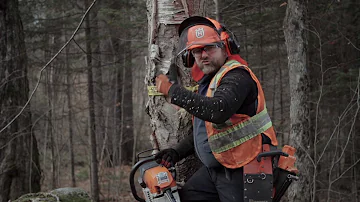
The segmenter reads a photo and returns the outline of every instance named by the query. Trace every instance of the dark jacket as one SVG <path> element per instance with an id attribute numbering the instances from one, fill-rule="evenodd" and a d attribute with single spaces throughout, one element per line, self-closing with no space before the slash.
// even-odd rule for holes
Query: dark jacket
<path id="1" fill-rule="evenodd" d="M 183 108 L 194 116 L 193 133 L 193 137 L 190 135 L 180 142 L 175 148 L 181 157 L 185 157 L 189 154 L 193 152 L 195 148 L 197 154 L 201 161 L 208 167 L 213 167 L 220 166 L 212 154 L 207 140 L 207 136 L 205 126 L 205 121 L 216 123 L 222 123 L 229 119 L 234 114 L 245 114 L 252 116 L 256 114 L 257 87 L 255 82 L 247 71 L 241 68 L 237 68 L 228 72 L 221 81 L 213 97 L 206 97 L 207 88 L 213 76 L 214 75 L 205 75 L 199 82 L 199 88 L 198 93 L 191 92 L 179 85 L 173 85 L 170 89 L 169 94 L 171 98 L 171 103 Z"/>

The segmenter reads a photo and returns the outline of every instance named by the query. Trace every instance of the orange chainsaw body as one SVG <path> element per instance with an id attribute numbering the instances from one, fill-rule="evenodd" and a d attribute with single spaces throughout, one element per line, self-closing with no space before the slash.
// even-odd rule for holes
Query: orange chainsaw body
<path id="1" fill-rule="evenodd" d="M 143 179 L 152 194 L 157 193 L 159 194 L 161 190 L 163 190 L 166 188 L 171 187 L 175 187 L 176 183 L 171 174 L 167 168 L 162 166 L 157 166 L 147 170 L 144 174 Z"/>

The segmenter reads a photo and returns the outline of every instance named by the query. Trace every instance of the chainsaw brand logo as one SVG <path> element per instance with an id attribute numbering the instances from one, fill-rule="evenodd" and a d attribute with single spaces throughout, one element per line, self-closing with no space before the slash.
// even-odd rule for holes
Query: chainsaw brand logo
<path id="1" fill-rule="evenodd" d="M 195 30 L 195 34 L 197 38 L 201 38 L 204 37 L 205 33 L 204 28 L 198 28 Z"/>
<path id="2" fill-rule="evenodd" d="M 156 176 L 158 183 L 158 185 L 169 182 L 170 181 L 168 176 L 167 172 L 161 172 L 156 175 Z"/>

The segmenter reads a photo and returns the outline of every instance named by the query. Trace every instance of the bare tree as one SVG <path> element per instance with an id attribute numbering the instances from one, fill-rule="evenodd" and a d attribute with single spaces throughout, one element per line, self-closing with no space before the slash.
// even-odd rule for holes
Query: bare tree
<path id="1" fill-rule="evenodd" d="M 298 149 L 297 156 L 297 166 L 300 171 L 300 182 L 293 184 L 289 194 L 289 200 L 294 202 L 301 201 L 314 201 L 315 188 L 315 184 L 313 181 L 312 186 L 313 190 L 311 190 L 310 181 L 310 177 L 313 173 L 310 168 L 314 167 L 307 149 L 310 140 L 309 123 L 309 105 L 308 101 L 309 95 L 309 79 L 307 73 L 307 57 L 306 52 L 307 40 L 305 28 L 306 7 L 305 0 L 289 0 L 287 7 L 286 16 L 284 20 L 284 31 L 287 49 L 290 87 L 291 96 L 290 113 L 291 128 L 290 135 L 290 144 L 294 145 Z"/>
<path id="2" fill-rule="evenodd" d="M 99 200 L 99 191 L 100 191 L 98 179 L 98 172 L 97 149 L 96 132 L 95 115 L 95 110 L 94 95 L 93 74 L 92 67 L 93 69 L 92 58 L 91 33 L 90 22 L 90 18 L 88 14 L 85 19 L 85 26 L 86 48 L 86 52 L 87 52 L 86 56 L 88 72 L 88 88 L 89 108 L 90 130 L 90 134 L 91 156 L 91 192 L 93 201 L 98 202 Z M 88 8 L 88 2 L 89 1 L 85 0 L 85 7 Z"/>
<path id="3" fill-rule="evenodd" d="M 218 0 L 214 0 L 214 5 L 215 3 L 214 7 L 215 5 L 215 17 L 216 15 L 215 19 L 219 22 L 221 22 L 221 18 L 220 7 L 220 1 Z"/>
<path id="4" fill-rule="evenodd" d="M 66 89 L 67 95 L 68 113 L 68 117 L 69 127 L 68 125 L 69 133 L 69 148 L 70 164 L 71 180 L 71 184 L 74 188 L 76 186 L 75 169 L 74 145 L 73 140 L 74 135 L 73 128 L 73 111 L 72 106 L 71 81 L 70 83 L 71 77 L 71 69 L 69 61 L 69 48 L 66 48 L 65 51 L 66 74 L 66 81 L 67 85 Z M 66 36 L 66 31 L 65 33 L 65 38 Z"/>
<path id="5" fill-rule="evenodd" d="M 121 81 L 121 87 L 118 88 L 122 90 L 118 94 L 121 106 L 120 107 L 120 119 L 121 123 L 120 128 L 120 158 L 122 163 L 129 164 L 132 160 L 132 150 L 134 138 L 133 125 L 133 111 L 132 88 L 132 57 L 135 56 L 131 53 L 132 41 L 130 40 L 126 40 L 122 42 L 122 68 L 120 72 L 121 77 L 122 78 L 118 80 Z M 129 11 L 128 10 L 124 17 L 123 15 L 123 24 L 125 25 L 131 22 L 131 16 Z M 122 37 L 126 39 L 131 39 L 131 33 L 129 29 L 124 29 L 122 32 Z M 122 2 L 126 8 L 130 9 L 130 2 L 131 1 L 127 0 Z"/>
<path id="6" fill-rule="evenodd" d="M 40 191 L 40 178 L 41 174 L 39 164 L 39 156 L 36 139 L 31 129 L 32 125 L 30 107 L 26 107 L 20 116 L 15 119 L 13 119 L 16 114 L 18 114 L 27 101 L 29 90 L 27 74 L 27 57 L 24 39 L 23 27 L 19 12 L 18 0 L 4 0 L 0 2 L 0 51 L 1 53 L 0 60 L 0 128 L 2 131 L 0 135 L 0 201 L 5 202 L 16 198 L 25 193 Z"/>

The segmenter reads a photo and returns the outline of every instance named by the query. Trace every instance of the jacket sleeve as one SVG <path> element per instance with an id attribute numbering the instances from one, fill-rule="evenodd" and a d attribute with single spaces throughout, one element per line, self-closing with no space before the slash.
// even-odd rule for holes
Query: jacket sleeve
<path id="1" fill-rule="evenodd" d="M 203 120 L 219 124 L 219 123 L 223 123 L 231 117 L 243 104 L 246 98 L 253 95 L 257 90 L 256 84 L 246 70 L 240 68 L 236 68 L 228 72 L 222 79 L 217 89 L 214 94 L 214 97 L 208 97 L 191 92 L 179 85 L 173 85 L 170 89 L 169 94 L 171 98 L 171 103 L 183 108 L 191 114 Z M 254 100 L 255 102 L 256 97 L 255 95 Z"/>

